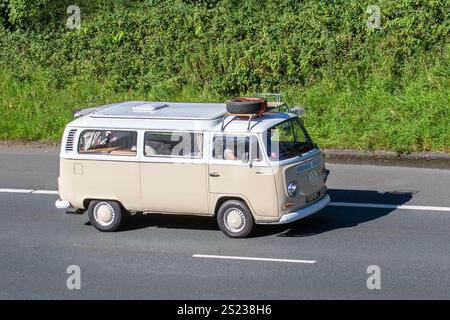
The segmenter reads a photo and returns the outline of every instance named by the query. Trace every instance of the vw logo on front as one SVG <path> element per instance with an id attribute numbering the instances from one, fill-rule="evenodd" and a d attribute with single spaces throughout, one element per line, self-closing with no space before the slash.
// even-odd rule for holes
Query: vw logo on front
<path id="1" fill-rule="evenodd" d="M 312 186 L 313 184 L 313 186 L 317 183 L 318 177 L 317 171 L 313 170 L 309 173 L 309 179 Z"/>

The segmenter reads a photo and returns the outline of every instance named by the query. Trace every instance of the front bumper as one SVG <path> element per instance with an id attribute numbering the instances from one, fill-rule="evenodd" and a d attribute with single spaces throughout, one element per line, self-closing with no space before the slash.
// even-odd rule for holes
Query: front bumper
<path id="1" fill-rule="evenodd" d="M 313 214 L 319 211 L 328 205 L 330 198 L 328 194 L 324 194 L 326 195 L 320 200 L 308 206 L 293 212 L 286 214 L 282 215 L 278 221 L 256 221 L 257 224 L 286 224 L 303 218 Z"/>

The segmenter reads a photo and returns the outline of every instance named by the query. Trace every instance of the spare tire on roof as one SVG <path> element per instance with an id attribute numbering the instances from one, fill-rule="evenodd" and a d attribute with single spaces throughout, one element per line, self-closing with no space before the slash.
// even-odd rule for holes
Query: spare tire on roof
<path id="1" fill-rule="evenodd" d="M 267 107 L 267 103 L 266 99 L 253 97 L 238 97 L 225 102 L 226 106 L 227 112 L 235 114 L 256 114 L 265 112 Z"/>

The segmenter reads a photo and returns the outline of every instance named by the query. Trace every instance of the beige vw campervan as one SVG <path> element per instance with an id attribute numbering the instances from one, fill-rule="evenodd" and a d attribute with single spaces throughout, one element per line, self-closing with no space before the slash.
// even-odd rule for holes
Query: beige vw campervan
<path id="1" fill-rule="evenodd" d="M 129 213 L 161 213 L 215 216 L 222 231 L 230 237 L 245 237 L 250 234 L 255 224 L 285 224 L 310 215 L 324 208 L 330 200 L 325 183 L 329 172 L 325 167 L 323 154 L 310 137 L 297 114 L 259 109 L 250 110 L 256 101 L 248 102 L 250 109 L 245 109 L 245 102 L 237 101 L 231 112 L 226 103 L 171 103 L 134 101 L 108 105 L 88 110 L 84 114 L 68 124 L 63 134 L 60 156 L 60 172 L 58 183 L 60 199 L 56 201 L 56 207 L 62 209 L 72 208 L 80 212 L 86 211 L 93 226 L 102 231 L 113 231 L 119 228 Z"/>

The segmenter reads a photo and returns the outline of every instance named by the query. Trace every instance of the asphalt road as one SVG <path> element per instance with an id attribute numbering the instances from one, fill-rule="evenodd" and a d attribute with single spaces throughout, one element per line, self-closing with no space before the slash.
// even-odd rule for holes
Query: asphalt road
<path id="1" fill-rule="evenodd" d="M 450 207 L 450 170 L 379 166 L 328 164 L 331 173 L 328 184 L 333 202 L 409 205 L 414 209 L 350 207 L 329 206 L 319 213 L 286 226 L 259 226 L 254 236 L 248 239 L 228 239 L 218 228 L 214 220 L 210 218 L 152 215 L 132 218 L 124 231 L 113 233 L 100 233 L 89 224 L 86 216 L 67 215 L 54 207 L 55 195 L 8 193 L 0 192 L 0 299 L 242 299 L 450 299 L 450 211 L 429 209 L 415 206 Z M 0 188 L 43 190 L 56 190 L 56 178 L 58 174 L 58 155 L 52 151 L 0 149 Z M 315 263 L 300 263 L 273 261 L 195 258 L 194 254 L 302 260 L 311 260 Z M 66 288 L 67 268 L 71 265 L 79 265 L 81 272 L 81 290 L 70 290 Z M 366 283 L 368 277 L 367 268 L 372 265 L 379 266 L 381 273 L 381 289 L 368 290 Z"/>

